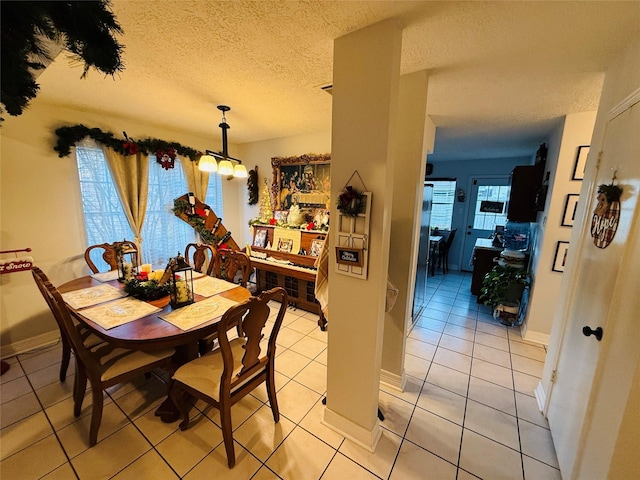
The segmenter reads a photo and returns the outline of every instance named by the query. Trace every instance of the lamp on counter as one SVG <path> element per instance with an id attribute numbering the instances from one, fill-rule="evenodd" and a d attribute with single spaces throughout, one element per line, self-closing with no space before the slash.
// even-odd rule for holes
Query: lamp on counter
<path id="1" fill-rule="evenodd" d="M 178 256 L 173 259 L 170 263 L 171 274 L 169 290 L 170 294 L 170 303 L 173 308 L 179 308 L 194 303 L 193 280 L 193 269 L 178 252 Z"/>
<path id="2" fill-rule="evenodd" d="M 228 176 L 228 180 L 232 177 L 239 178 L 248 178 L 248 173 L 245 167 L 240 160 L 236 159 L 228 155 L 227 131 L 230 127 L 226 122 L 225 114 L 231 108 L 223 104 L 216 107 L 222 112 L 222 120 L 219 126 L 222 130 L 222 135 L 223 151 L 219 153 L 207 150 L 200 158 L 198 165 L 199 171 L 216 172 L 222 175 Z"/>

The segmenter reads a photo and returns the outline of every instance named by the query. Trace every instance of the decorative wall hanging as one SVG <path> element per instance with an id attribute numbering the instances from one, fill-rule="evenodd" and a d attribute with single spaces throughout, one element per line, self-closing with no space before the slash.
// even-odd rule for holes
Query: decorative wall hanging
<path id="1" fill-rule="evenodd" d="M 258 173 L 258 166 L 256 165 L 254 169 L 250 170 L 248 173 L 247 183 L 248 195 L 248 204 L 251 205 L 258 203 L 258 184 L 259 180 Z"/>
<path id="2" fill-rule="evenodd" d="M 338 221 L 330 227 L 336 231 L 336 259 L 335 272 L 366 280 L 368 271 L 368 257 L 369 235 L 372 193 L 367 191 L 357 169 L 347 181 L 338 199 Z M 349 184 L 356 175 L 362 187 L 363 192 Z"/>
<path id="3" fill-rule="evenodd" d="M 14 253 L 14 258 L 0 260 L 0 274 L 12 273 L 31 269 L 33 265 L 33 258 L 30 256 L 18 256 L 17 253 L 22 252 L 31 252 L 31 248 L 24 248 L 26 249 L 10 250 L 0 251 L 0 255 Z"/>
<path id="4" fill-rule="evenodd" d="M 590 148 L 590 146 L 579 146 L 578 149 L 575 162 L 572 178 L 572 180 L 583 180 L 584 176 L 587 159 Z"/>
<path id="5" fill-rule="evenodd" d="M 562 241 L 558 241 L 557 243 L 552 270 L 558 272 L 564 272 L 566 262 L 567 258 L 567 254 L 569 246 L 569 242 Z"/>
<path id="6" fill-rule="evenodd" d="M 306 154 L 301 156 L 287 157 L 273 157 L 271 161 L 273 172 L 272 192 L 275 200 L 274 205 L 275 210 L 287 210 L 296 202 L 302 209 L 309 210 L 312 217 L 316 208 L 325 208 L 330 196 L 330 164 L 331 156 L 327 154 L 318 155 L 314 154 Z"/>
<path id="7" fill-rule="evenodd" d="M 608 185 L 604 184 L 599 185 L 597 193 L 597 202 L 593 214 L 591 226 L 591 236 L 593 237 L 595 246 L 599 248 L 605 248 L 610 245 L 614 238 L 618 227 L 620 216 L 620 198 L 623 191 L 622 187 L 612 184 L 616 177 L 614 172 L 612 183 Z"/>
<path id="8" fill-rule="evenodd" d="M 225 243 L 229 249 L 236 250 L 240 250 L 239 246 L 231 236 L 231 232 L 227 231 L 221 220 L 209 206 L 193 196 L 195 204 L 191 206 L 190 199 L 190 194 L 188 193 L 174 200 L 174 204 L 173 211 L 176 216 L 191 225 L 199 235 L 202 242 L 211 245 L 216 248 Z"/>
<path id="9" fill-rule="evenodd" d="M 565 203 L 564 211 L 561 226 L 567 226 L 571 227 L 574 225 L 576 212 L 577 208 L 577 204 L 579 199 L 579 194 L 568 194 Z"/>

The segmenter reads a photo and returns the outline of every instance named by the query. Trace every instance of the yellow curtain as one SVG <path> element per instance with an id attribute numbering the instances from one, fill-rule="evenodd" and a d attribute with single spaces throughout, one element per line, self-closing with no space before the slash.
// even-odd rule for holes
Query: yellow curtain
<path id="1" fill-rule="evenodd" d="M 102 148 L 122 205 L 128 222 L 134 234 L 134 241 L 141 253 L 142 238 L 141 233 L 146 214 L 148 195 L 149 167 L 149 160 L 147 155 L 139 153 L 134 156 L 128 156 L 122 155 L 104 146 Z"/>
<path id="2" fill-rule="evenodd" d="M 181 159 L 180 163 L 190 192 L 193 192 L 196 198 L 202 202 L 205 203 L 209 179 L 209 172 L 199 171 L 197 162 L 191 160 L 187 157 Z"/>

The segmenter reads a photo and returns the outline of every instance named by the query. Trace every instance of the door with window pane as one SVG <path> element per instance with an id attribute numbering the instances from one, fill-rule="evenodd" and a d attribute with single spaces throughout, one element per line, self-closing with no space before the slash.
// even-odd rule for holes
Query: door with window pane
<path id="1" fill-rule="evenodd" d="M 472 271 L 471 260 L 475 243 L 478 238 L 488 238 L 495 230 L 495 226 L 504 226 L 507 220 L 506 215 L 506 206 L 509 196 L 510 189 L 509 182 L 509 176 L 499 176 L 495 177 L 472 178 L 469 199 L 469 206 L 465 231 L 461 269 L 467 271 Z"/>

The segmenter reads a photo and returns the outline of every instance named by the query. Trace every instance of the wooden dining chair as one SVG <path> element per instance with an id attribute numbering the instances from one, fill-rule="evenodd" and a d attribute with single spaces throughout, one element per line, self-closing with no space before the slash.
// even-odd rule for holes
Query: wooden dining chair
<path id="1" fill-rule="evenodd" d="M 264 292 L 258 297 L 251 297 L 243 302 L 230 308 L 223 316 L 217 326 L 218 348 L 178 368 L 174 374 L 170 394 L 183 419 L 179 426 L 182 431 L 189 427 L 189 417 L 187 396 L 192 395 L 219 409 L 220 413 L 223 436 L 229 469 L 235 465 L 235 458 L 231 419 L 231 407 L 261 384 L 265 383 L 274 421 L 279 423 L 279 412 L 277 400 L 274 373 L 274 366 L 276 351 L 276 339 L 284 317 L 289 297 L 281 286 Z M 263 331 L 270 314 L 270 308 L 268 304 L 272 299 L 281 303 L 264 351 Z"/>
<path id="2" fill-rule="evenodd" d="M 113 385 L 125 382 L 160 366 L 172 372 L 172 357 L 176 351 L 172 348 L 153 351 L 144 351 L 130 350 L 116 347 L 107 342 L 102 342 L 88 348 L 73 322 L 68 308 L 57 288 L 51 284 L 46 275 L 37 267 L 33 267 L 32 274 L 37 286 L 52 310 L 61 332 L 66 338 L 76 357 L 76 374 L 73 393 L 74 401 L 74 417 L 80 416 L 88 378 L 91 385 L 92 393 L 92 413 L 89 440 L 90 447 L 97 443 L 97 437 L 102 417 L 103 405 L 103 391 Z"/>
<path id="3" fill-rule="evenodd" d="M 117 257 L 116 250 L 118 246 L 126 247 L 138 251 L 136 244 L 133 242 L 125 240 L 119 242 L 115 242 L 111 244 L 107 243 L 92 245 L 85 250 L 84 257 L 87 264 L 93 273 L 100 273 L 100 268 L 96 266 L 92 258 L 92 255 L 101 255 L 102 260 L 107 264 L 110 270 L 117 270 Z"/>
<path id="4" fill-rule="evenodd" d="M 210 268 L 209 275 L 234 283 L 237 283 L 246 288 L 250 276 L 252 272 L 251 260 L 247 254 L 241 251 L 224 249 L 219 249 L 214 253 L 213 263 Z M 201 356 L 212 350 L 216 334 L 213 334 L 198 341 L 198 349 Z"/>
<path id="5" fill-rule="evenodd" d="M 211 275 L 213 271 L 213 262 L 216 250 L 209 244 L 189 243 L 186 247 L 184 257 L 187 262 L 193 267 L 195 271 L 209 275 Z"/>
<path id="6" fill-rule="evenodd" d="M 213 276 L 220 278 L 233 283 L 237 283 L 246 288 L 250 276 L 252 272 L 252 266 L 250 258 L 246 253 L 236 250 L 220 249 L 215 252 L 213 267 Z"/>
<path id="7" fill-rule="evenodd" d="M 446 274 L 449 270 L 448 258 L 450 249 L 456 234 L 457 229 L 452 229 L 445 241 L 441 243 L 438 262 L 442 269 L 443 274 Z"/>
<path id="8" fill-rule="evenodd" d="M 71 346 L 67 336 L 60 328 L 60 334 L 62 349 L 62 356 L 59 375 L 60 382 L 65 382 L 71 355 Z M 93 347 L 103 342 L 101 338 L 91 332 L 87 327 L 80 323 L 74 321 L 74 326 L 77 330 L 84 345 L 88 348 Z M 42 289 L 40 284 L 36 281 L 40 291 L 42 294 L 56 320 L 59 327 L 61 319 L 57 318 L 59 311 L 51 301 L 50 296 Z"/>

